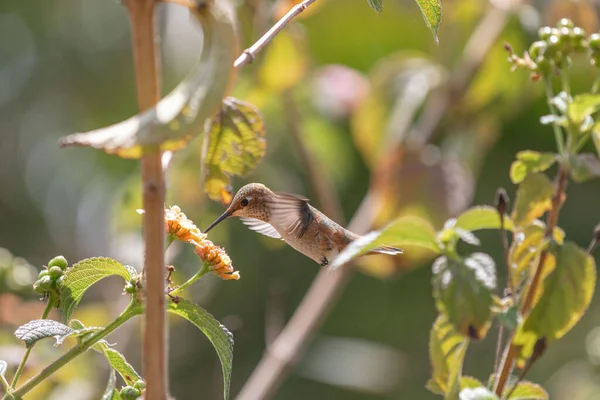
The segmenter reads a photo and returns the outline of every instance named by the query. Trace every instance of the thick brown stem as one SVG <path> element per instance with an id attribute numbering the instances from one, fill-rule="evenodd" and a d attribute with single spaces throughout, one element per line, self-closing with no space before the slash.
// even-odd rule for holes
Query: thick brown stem
<path id="1" fill-rule="evenodd" d="M 145 257 L 144 268 L 146 304 L 143 346 L 143 374 L 147 383 L 145 398 L 149 400 L 165 400 L 168 388 L 166 369 L 166 322 L 164 278 L 164 210 L 165 188 L 164 179 L 161 163 L 161 152 L 159 147 L 145 149 L 141 162 L 141 168 L 143 188 L 143 205 L 145 212 L 143 216 Z M 156 0 L 124 0 L 129 13 L 132 30 L 137 89 L 138 107 L 141 112 L 155 105 L 160 99 L 158 65 L 156 50 L 154 13 Z"/>

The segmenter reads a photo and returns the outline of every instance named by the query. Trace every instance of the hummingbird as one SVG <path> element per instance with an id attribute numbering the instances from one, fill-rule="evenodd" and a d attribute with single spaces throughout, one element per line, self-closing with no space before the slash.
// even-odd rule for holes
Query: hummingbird
<path id="1" fill-rule="evenodd" d="M 324 267 L 349 244 L 360 236 L 346 229 L 309 204 L 309 199 L 298 195 L 271 191 L 268 187 L 259 183 L 251 183 L 244 186 L 236 193 L 226 211 L 211 224 L 204 232 L 206 233 L 224 220 L 231 217 L 238 217 L 250 229 L 266 236 L 283 240 L 296 250 L 310 258 Z M 401 249 L 388 246 L 383 246 L 372 250 L 368 254 L 382 254 L 395 255 L 403 253 Z"/>

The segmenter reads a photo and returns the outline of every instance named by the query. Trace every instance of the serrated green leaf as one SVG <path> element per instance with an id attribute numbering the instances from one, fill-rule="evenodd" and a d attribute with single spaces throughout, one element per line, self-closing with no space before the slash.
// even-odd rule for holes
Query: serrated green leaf
<path id="1" fill-rule="evenodd" d="M 381 246 L 412 246 L 424 248 L 432 251 L 436 253 L 440 251 L 437 244 L 435 231 L 429 222 L 423 219 L 412 216 L 398 218 L 380 230 L 371 232 L 352 242 L 329 264 L 331 269 L 337 268 L 355 258 Z"/>
<path id="2" fill-rule="evenodd" d="M 462 376 L 460 380 L 460 385 L 461 389 L 470 388 L 475 388 L 485 386 L 482 382 L 475 378 L 470 376 Z"/>
<path id="3" fill-rule="evenodd" d="M 494 207 L 488 206 L 476 206 L 469 209 L 456 218 L 456 221 L 453 227 L 461 228 L 468 231 L 473 231 L 487 229 L 500 229 L 500 218 L 498 212 Z M 509 216 L 505 215 L 504 220 L 504 229 L 511 232 L 514 228 L 513 222 Z"/>
<path id="4" fill-rule="evenodd" d="M 231 175 L 244 176 L 254 170 L 266 153 L 265 128 L 263 118 L 259 111 L 251 105 L 232 97 L 228 97 L 223 100 L 222 109 L 211 121 L 206 156 L 204 160 L 205 170 L 205 189 L 209 197 L 226 205 L 231 201 L 230 180 Z"/>
<path id="5" fill-rule="evenodd" d="M 445 315 L 440 314 L 437 318 L 433 325 L 430 333 L 429 348 L 430 360 L 432 367 L 432 378 L 426 383 L 426 388 L 436 394 L 444 395 L 452 390 L 456 383 L 456 379 L 461 377 L 462 365 L 468 344 L 468 340 L 456 332 Z M 464 381 L 460 379 L 461 386 Z"/>
<path id="6" fill-rule="evenodd" d="M 110 370 L 108 382 L 102 397 L 102 400 L 120 400 L 120 396 L 118 391 L 116 389 L 116 382 L 117 384 L 115 370 L 111 368 Z"/>
<path id="7" fill-rule="evenodd" d="M 464 259 L 450 259 L 444 255 L 435 260 L 432 267 L 434 294 L 439 311 L 447 316 L 450 322 L 460 334 L 476 339 L 480 339 L 484 337 L 489 327 L 492 314 L 492 309 L 493 302 L 492 291 L 496 286 L 496 274 L 494 261 L 490 256 L 484 253 L 474 253 Z"/>
<path id="8" fill-rule="evenodd" d="M 590 116 L 596 112 L 600 110 L 600 95 L 594 94 L 590 94 L 586 93 L 575 96 L 572 102 L 568 104 L 567 109 L 567 115 L 574 124 L 579 125 L 584 121 L 586 117 Z"/>
<path id="9" fill-rule="evenodd" d="M 118 372 L 127 385 L 131 386 L 138 380 L 143 379 L 127 361 L 122 353 L 110 347 L 110 345 L 105 340 L 101 340 L 91 347 L 97 351 L 103 354 L 109 363 L 112 369 Z"/>
<path id="10" fill-rule="evenodd" d="M 583 154 L 571 155 L 569 157 L 569 173 L 572 179 L 576 182 L 583 182 L 591 179 L 600 177 L 600 159 L 595 154 L 589 153 L 581 153 Z"/>
<path id="11" fill-rule="evenodd" d="M 435 39 L 436 43 L 439 43 L 438 34 L 437 36 L 438 31 L 442 18 L 442 5 L 441 0 L 416 0 L 417 3 L 421 11 L 427 25 L 431 31 Z"/>
<path id="12" fill-rule="evenodd" d="M 51 320 L 44 319 L 42 320 L 33 320 L 17 328 L 14 334 L 17 338 L 24 341 L 27 347 L 31 347 L 38 341 L 45 338 L 52 337 L 57 339 L 72 332 L 71 328 L 59 322 Z"/>
<path id="13" fill-rule="evenodd" d="M 548 400 L 549 398 L 548 394 L 541 386 L 528 381 L 521 381 L 516 387 L 508 399 L 509 400 Z"/>
<path id="14" fill-rule="evenodd" d="M 235 13 L 229 1 L 214 1 L 208 6 L 190 12 L 202 26 L 203 40 L 202 52 L 198 61 L 188 76 L 170 93 L 155 106 L 119 123 L 103 128 L 84 133 L 73 134 L 61 139 L 60 144 L 64 146 L 88 146 L 127 158 L 138 158 L 142 156 L 144 146 L 161 145 L 162 151 L 173 151 L 183 148 L 192 139 L 201 133 L 206 119 L 214 115 L 235 76 L 233 66 L 234 60 L 238 55 Z"/>
<path id="15" fill-rule="evenodd" d="M 551 204 L 554 191 L 554 185 L 543 173 L 532 173 L 527 176 L 519 186 L 517 190 L 515 203 L 511 217 L 515 225 L 520 227 L 528 225 L 536 219 L 540 217 L 551 208 Z"/>
<path id="16" fill-rule="evenodd" d="M 511 181 L 516 184 L 521 183 L 529 174 L 537 172 L 543 172 L 552 166 L 557 159 L 557 155 L 553 153 L 542 153 L 529 150 L 517 152 L 516 158 L 518 159 L 511 164 L 510 173 Z"/>
<path id="17" fill-rule="evenodd" d="M 462 390 L 459 395 L 459 400 L 498 400 L 498 398 L 495 394 L 485 387 L 479 387 L 477 388 L 466 388 Z"/>
<path id="18" fill-rule="evenodd" d="M 85 259 L 73 265 L 65 270 L 64 279 L 61 289 L 61 305 L 65 320 L 69 320 L 74 310 L 89 287 L 100 280 L 109 276 L 114 275 L 121 276 L 127 283 L 132 277 L 128 269 L 118 262 L 110 258 L 102 257 L 91 258 Z"/>
<path id="19" fill-rule="evenodd" d="M 216 351 L 221 362 L 224 384 L 224 399 L 228 399 L 229 395 L 232 365 L 233 359 L 233 335 L 209 313 L 195 304 L 185 299 L 180 299 L 179 303 L 169 302 L 167 311 L 184 318 L 201 330 L 206 336 L 212 344 Z"/>
<path id="20" fill-rule="evenodd" d="M 543 293 L 522 326 L 523 333 L 532 332 L 538 337 L 544 337 L 548 342 L 561 338 L 580 320 L 590 304 L 596 283 L 596 267 L 594 258 L 576 244 L 567 240 L 559 249 L 556 258 L 556 265 L 554 269 L 543 282 Z"/>
<path id="21" fill-rule="evenodd" d="M 382 12 L 383 8 L 383 0 L 367 0 L 370 7 L 379 14 Z"/>

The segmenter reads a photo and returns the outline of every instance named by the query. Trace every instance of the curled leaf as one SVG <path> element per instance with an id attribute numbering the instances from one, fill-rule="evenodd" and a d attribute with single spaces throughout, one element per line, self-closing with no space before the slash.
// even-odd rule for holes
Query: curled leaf
<path id="1" fill-rule="evenodd" d="M 253 171 L 266 153 L 265 127 L 262 115 L 251 105 L 232 97 L 227 97 L 223 101 L 221 110 L 211 121 L 208 139 L 208 146 L 204 160 L 205 174 L 205 189 L 210 198 L 221 202 L 226 205 L 231 201 L 230 182 L 232 175 L 244 176 Z"/>
<path id="2" fill-rule="evenodd" d="M 59 142 L 61 146 L 88 146 L 127 158 L 140 158 L 144 146 L 160 145 L 163 150 L 176 150 L 182 148 L 192 139 L 201 133 L 206 119 L 212 117 L 217 110 L 233 78 L 233 62 L 237 54 L 237 42 L 233 9 L 229 2 L 221 1 L 207 2 L 204 8 L 192 12 L 203 28 L 204 46 L 199 61 L 186 79 L 154 107 L 117 124 L 84 133 L 75 133 L 62 138 Z"/>

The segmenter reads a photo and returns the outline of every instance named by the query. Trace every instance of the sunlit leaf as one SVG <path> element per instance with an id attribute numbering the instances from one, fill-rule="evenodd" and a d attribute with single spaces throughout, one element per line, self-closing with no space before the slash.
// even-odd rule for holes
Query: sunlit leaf
<path id="1" fill-rule="evenodd" d="M 374 10 L 379 14 L 382 12 L 383 8 L 383 0 L 367 0 L 370 7 Z"/>
<path id="2" fill-rule="evenodd" d="M 584 154 L 570 155 L 569 158 L 569 173 L 572 179 L 576 182 L 583 182 L 591 179 L 600 177 L 600 160 L 597 155 L 590 153 L 582 153 Z"/>
<path id="3" fill-rule="evenodd" d="M 89 287 L 98 281 L 112 275 L 117 275 L 122 277 L 125 281 L 129 281 L 132 277 L 131 272 L 120 263 L 110 258 L 102 257 L 91 258 L 85 259 L 73 265 L 65 270 L 63 283 L 61 287 L 61 305 L 65 320 L 69 320 L 72 313 Z"/>
<path id="4" fill-rule="evenodd" d="M 517 152 L 517 160 L 511 164 L 510 173 L 511 181 L 516 184 L 521 183 L 526 177 L 528 175 L 535 172 L 542 172 L 549 168 L 557 159 L 557 155 L 553 153 L 542 153 L 529 150 Z"/>
<path id="5" fill-rule="evenodd" d="M 266 151 L 265 129 L 262 115 L 251 105 L 234 98 L 230 97 L 223 100 L 222 109 L 212 121 L 209 133 L 209 142 L 204 163 L 205 167 L 205 189 L 210 198 L 221 202 L 227 205 L 231 199 L 229 187 L 231 175 L 244 176 L 253 171 L 264 156 Z"/>
<path id="6" fill-rule="evenodd" d="M 76 133 L 61 139 L 60 144 L 64 146 L 88 146 L 127 158 L 140 158 L 143 146 L 161 145 L 163 150 L 176 150 L 182 148 L 193 138 L 201 133 L 206 119 L 212 117 L 219 107 L 224 96 L 234 77 L 233 63 L 238 54 L 237 38 L 233 11 L 229 2 L 216 1 L 198 11 L 192 12 L 202 26 L 204 44 L 202 53 L 198 62 L 185 80 L 154 107 L 124 121 L 107 127 L 83 133 Z"/>
<path id="7" fill-rule="evenodd" d="M 515 203 L 512 214 L 513 223 L 517 226 L 527 226 L 534 220 L 540 217 L 551 208 L 551 203 L 554 192 L 554 186 L 547 176 L 541 173 L 532 173 L 527 176 L 519 186 L 517 190 Z"/>
<path id="8" fill-rule="evenodd" d="M 305 41 L 301 35 L 303 31 L 290 31 L 286 30 L 279 33 L 268 46 L 259 73 L 260 82 L 265 86 L 265 89 L 271 89 L 277 92 L 281 92 L 297 85 L 305 76 L 308 65 L 308 59 Z"/>
<path id="9" fill-rule="evenodd" d="M 44 319 L 42 320 L 33 320 L 19 327 L 14 333 L 17 338 L 24 341 L 27 347 L 31 347 L 38 341 L 45 338 L 52 337 L 58 338 L 69 333 L 73 330 L 69 327 L 59 322 L 51 320 Z"/>
<path id="10" fill-rule="evenodd" d="M 116 383 L 117 383 L 115 370 L 111 368 L 110 370 L 108 382 L 102 397 L 102 400 L 120 400 L 120 396 L 119 393 L 116 388 Z"/>
<path id="11" fill-rule="evenodd" d="M 429 348 L 430 359 L 432 367 L 432 376 L 426 385 L 427 389 L 437 394 L 443 395 L 450 391 L 456 384 L 455 379 L 461 375 L 463 360 L 467 349 L 468 341 L 465 337 L 457 333 L 444 315 L 440 313 L 433 325 L 430 333 Z M 468 385 L 469 381 L 465 381 L 463 377 L 460 382 L 461 387 L 463 382 Z"/>
<path id="12" fill-rule="evenodd" d="M 127 361 L 122 353 L 110 347 L 106 341 L 100 341 L 93 346 L 94 350 L 101 352 L 106 358 L 113 370 L 116 370 L 126 383 L 126 384 L 131 386 L 138 380 L 143 379 Z"/>
<path id="13" fill-rule="evenodd" d="M 492 314 L 491 308 L 493 304 L 492 290 L 496 287 L 496 274 L 494 261 L 490 256 L 484 253 L 474 253 L 464 259 L 451 259 L 443 255 L 435 260 L 432 267 L 434 294 L 439 311 L 447 316 L 449 321 L 460 334 L 479 340 L 485 336 L 489 327 Z"/>
<path id="14" fill-rule="evenodd" d="M 221 362 L 224 384 L 224 397 L 226 400 L 229 396 L 231 373 L 233 358 L 233 335 L 210 314 L 195 304 L 185 299 L 180 299 L 179 303 L 170 302 L 167 311 L 180 316 L 186 319 L 202 331 L 207 337 L 213 345 Z"/>
<path id="15" fill-rule="evenodd" d="M 518 383 L 516 387 L 508 399 L 509 400 L 548 400 L 549 398 L 548 394 L 541 386 L 528 381 L 523 381 Z"/>
<path id="16" fill-rule="evenodd" d="M 468 388 L 475 388 L 483 386 L 485 386 L 482 382 L 475 378 L 471 376 L 462 376 L 460 380 L 460 387 L 461 389 Z"/>
<path id="17" fill-rule="evenodd" d="M 594 94 L 585 93 L 575 96 L 572 102 L 568 104 L 567 109 L 567 115 L 574 124 L 579 125 L 583 122 L 585 118 L 600 110 L 600 95 Z"/>
<path id="18" fill-rule="evenodd" d="M 540 252 L 546 240 L 544 239 L 545 229 L 545 224 L 538 220 L 516 233 L 509 250 L 509 262 L 511 266 L 514 286 L 519 287 L 531 277 L 537 267 Z M 555 257 L 549 253 L 545 261 L 543 277 L 553 270 L 555 262 Z M 557 226 L 553 233 L 553 238 L 558 244 L 562 244 L 565 236 L 564 231 Z"/>
<path id="19" fill-rule="evenodd" d="M 469 231 L 473 231 L 485 229 L 500 229 L 500 218 L 498 212 L 494 207 L 488 206 L 476 206 L 467 210 L 457 217 L 454 227 L 463 229 Z M 514 229 L 513 223 L 510 217 L 505 215 L 504 220 L 504 229 L 510 231 Z"/>
<path id="20" fill-rule="evenodd" d="M 476 388 L 466 388 L 462 390 L 459 395 L 459 400 L 498 400 L 498 398 L 495 394 L 485 387 L 478 387 Z"/>
<path id="21" fill-rule="evenodd" d="M 579 321 L 589 306 L 594 290 L 596 282 L 596 267 L 594 258 L 576 244 L 568 241 L 558 248 L 556 259 L 556 266 L 553 272 L 549 274 L 543 282 L 543 291 L 539 300 L 525 321 L 522 330 L 526 332 L 533 332 L 539 337 L 544 337 L 548 342 L 561 338 Z"/>
<path id="22" fill-rule="evenodd" d="M 3 360 L 0 360 L 0 375 L 4 376 L 7 370 L 7 362 Z"/>
<path id="23" fill-rule="evenodd" d="M 440 252 L 437 244 L 435 231 L 429 222 L 417 217 L 409 216 L 407 217 L 401 217 L 380 230 L 371 232 L 352 242 L 329 264 L 332 269 L 337 268 L 354 258 L 367 253 L 376 248 L 383 246 L 412 246 L 419 247 L 430 250 L 436 253 Z"/>
<path id="24" fill-rule="evenodd" d="M 431 31 L 437 44 L 439 41 L 437 33 L 442 19 L 442 4 L 441 0 L 416 0 L 416 1 L 420 8 L 424 18 L 427 25 Z"/>

